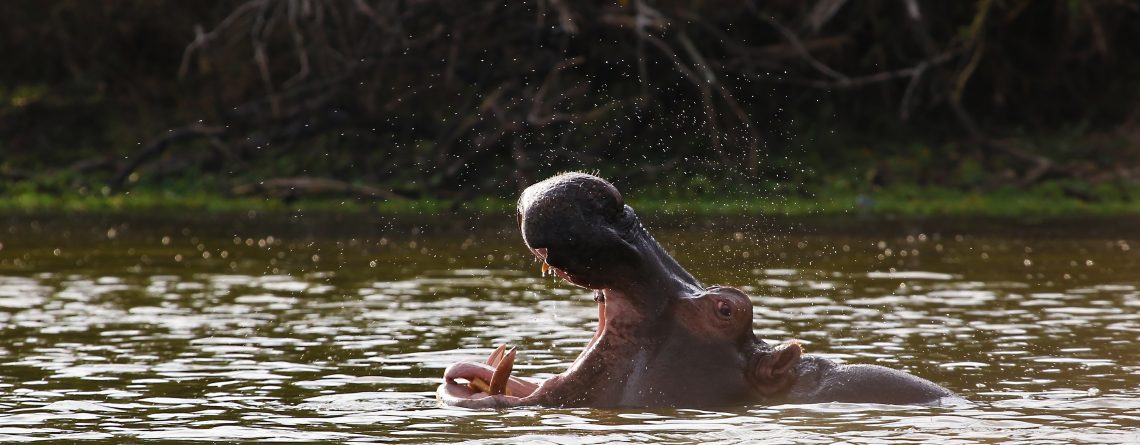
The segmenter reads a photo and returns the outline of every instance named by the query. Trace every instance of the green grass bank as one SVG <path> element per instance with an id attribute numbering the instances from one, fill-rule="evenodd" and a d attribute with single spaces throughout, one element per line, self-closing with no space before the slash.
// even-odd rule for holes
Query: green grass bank
<path id="1" fill-rule="evenodd" d="M 709 193 L 680 195 L 660 193 L 629 193 L 628 203 L 644 214 L 651 213 L 692 215 L 762 215 L 785 216 L 817 215 L 970 216 L 1060 216 L 1140 214 L 1140 187 L 1083 190 L 1057 183 L 1046 183 L 1027 189 L 1008 188 L 985 191 L 967 191 L 937 187 L 897 186 L 861 192 L 846 190 L 823 190 L 776 195 L 742 192 Z M 514 207 L 514 197 L 481 197 L 459 202 L 440 199 L 303 198 L 289 201 L 265 197 L 238 197 L 207 192 L 139 189 L 119 194 L 106 193 L 64 194 L 29 191 L 0 193 L 0 213 L 66 212 L 99 212 L 187 211 L 228 212 L 254 210 L 263 212 L 324 211 L 372 212 L 396 215 L 443 215 L 458 211 L 480 214 L 511 213 Z"/>

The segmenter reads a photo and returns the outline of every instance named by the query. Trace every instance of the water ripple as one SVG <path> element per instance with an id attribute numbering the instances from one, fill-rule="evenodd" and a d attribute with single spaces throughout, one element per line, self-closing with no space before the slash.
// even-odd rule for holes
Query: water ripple
<path id="1" fill-rule="evenodd" d="M 1074 442 L 1125 443 L 1140 441 L 1140 366 L 1134 353 L 1140 321 L 1136 258 L 1088 237 L 1001 240 L 945 235 L 935 249 L 933 237 L 819 233 L 806 244 L 838 248 L 802 249 L 799 243 L 736 246 L 764 262 L 735 257 L 728 268 L 721 242 L 703 243 L 717 231 L 664 232 L 663 243 L 693 247 L 684 259 L 705 282 L 735 283 L 753 294 L 756 334 L 775 342 L 797 337 L 811 352 L 845 363 L 879 363 L 912 372 L 948 386 L 972 402 L 965 405 L 933 408 L 851 404 L 761 406 L 708 410 L 527 409 L 476 411 L 438 406 L 433 392 L 445 367 L 457 361 L 484 359 L 501 342 L 519 346 L 516 375 L 543 378 L 560 373 L 579 353 L 596 325 L 596 309 L 589 292 L 540 276 L 529 255 L 513 241 L 474 243 L 472 234 L 429 236 L 419 232 L 287 236 L 248 226 L 210 235 L 209 228 L 179 224 L 148 235 L 141 227 L 122 234 L 113 245 L 72 243 L 68 258 L 6 241 L 4 254 L 21 258 L 21 266 L 0 266 L 0 441 L 94 441 L 253 442 L 686 443 Z M 886 249 L 910 253 L 905 259 L 886 255 Z M 73 258 L 90 257 L 81 268 Z"/>

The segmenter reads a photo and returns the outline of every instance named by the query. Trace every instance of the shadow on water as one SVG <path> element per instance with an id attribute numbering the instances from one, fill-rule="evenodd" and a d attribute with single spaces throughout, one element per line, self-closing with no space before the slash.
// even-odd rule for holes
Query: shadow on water
<path id="1" fill-rule="evenodd" d="M 597 318 L 589 293 L 543 277 L 520 241 L 512 218 L 446 218 L 395 220 L 376 215 L 232 215 L 98 216 L 8 216 L 0 229 L 0 442 L 55 438 L 112 442 L 137 439 L 188 441 L 516 442 L 601 443 L 953 441 L 1136 442 L 1140 435 L 1140 355 L 1136 354 L 1140 317 L 1137 218 L 1093 221 L 778 219 L 727 218 L 695 220 L 647 218 L 660 241 L 707 284 L 732 284 L 754 295 L 757 335 L 774 342 L 796 337 L 812 352 L 848 363 L 876 363 L 907 370 L 949 387 L 974 402 L 966 406 L 937 408 L 831 404 L 699 410 L 516 409 L 507 411 L 474 411 L 439 407 L 433 390 L 448 363 L 485 355 L 499 342 L 521 346 L 517 375 L 543 378 L 561 372 L 585 344 Z"/>

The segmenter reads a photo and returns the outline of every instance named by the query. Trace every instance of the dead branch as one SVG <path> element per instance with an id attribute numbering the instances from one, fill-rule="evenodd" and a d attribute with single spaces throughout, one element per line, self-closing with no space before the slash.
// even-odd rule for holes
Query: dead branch
<path id="1" fill-rule="evenodd" d="M 808 64 L 821 73 L 838 81 L 844 81 L 848 77 L 824 64 L 811 55 L 796 35 L 789 29 L 784 26 L 769 15 L 763 14 L 756 10 L 754 5 L 750 4 L 750 8 L 758 18 L 774 27 L 788 42 L 793 48 Z"/>
<path id="2" fill-rule="evenodd" d="M 533 123 L 540 121 L 539 115 L 541 114 L 544 108 L 544 101 L 548 92 L 557 79 L 559 74 L 563 71 L 580 65 L 584 62 L 584 58 L 580 57 L 576 57 L 561 61 L 549 71 L 541 84 L 533 94 L 531 99 L 532 105 L 527 116 L 527 121 Z M 565 92 L 561 97 L 566 98 Z"/>
<path id="3" fill-rule="evenodd" d="M 948 102 L 951 110 L 972 140 L 980 146 L 992 151 L 999 151 L 1013 158 L 1029 164 L 1029 169 L 1019 181 L 1019 185 L 1024 186 L 1033 184 L 1050 171 L 1060 171 L 1055 162 L 1046 157 L 1026 151 L 1007 143 L 999 143 L 985 135 L 974 119 L 961 103 L 959 90 L 958 94 L 951 94 Z M 905 0 L 907 15 L 913 33 L 930 58 L 934 56 L 935 46 L 924 22 L 921 10 L 916 0 Z"/>
<path id="4" fill-rule="evenodd" d="M 574 15 L 568 6 L 561 0 L 550 0 L 550 2 L 558 12 L 560 25 L 561 29 L 568 34 L 572 35 L 578 33 L 578 27 L 575 23 L 574 19 Z"/>
<path id="5" fill-rule="evenodd" d="M 806 25 L 811 29 L 813 33 L 818 33 L 829 20 L 834 17 L 848 0 L 821 0 L 815 4 L 805 20 Z"/>
<path id="6" fill-rule="evenodd" d="M 127 164 L 118 171 L 108 184 L 112 189 L 121 189 L 127 178 L 142 165 L 151 159 L 160 155 L 173 143 L 204 137 L 215 137 L 220 135 L 224 132 L 224 128 L 207 126 L 199 123 L 195 123 L 185 127 L 170 130 L 163 135 L 153 140 L 132 156 Z"/>
<path id="7" fill-rule="evenodd" d="M 719 149 L 720 131 L 716 121 L 716 109 L 712 99 L 712 95 L 710 85 L 694 72 L 665 41 L 655 36 L 643 32 L 641 37 L 651 44 L 669 59 L 677 70 L 696 88 L 699 93 L 705 113 L 705 124 L 709 130 L 710 148 L 724 161 L 729 161 Z"/>
<path id="8" fill-rule="evenodd" d="M 195 52 L 199 52 L 207 45 L 217 38 L 219 35 L 244 17 L 246 13 L 258 8 L 264 8 L 268 6 L 268 0 L 252 0 L 242 4 L 236 8 L 224 19 L 208 33 L 203 33 L 200 25 L 195 27 L 196 37 L 184 50 L 179 70 L 179 78 L 185 77 L 189 68 L 190 61 Z"/>
<path id="9" fill-rule="evenodd" d="M 64 171 L 70 174 L 81 175 L 100 170 L 112 170 L 116 165 L 116 160 L 110 156 L 98 156 L 91 158 L 76 162 L 67 167 Z"/>
<path id="10" fill-rule="evenodd" d="M 840 80 L 819 80 L 796 78 L 791 78 L 780 76 L 764 76 L 753 74 L 749 75 L 752 79 L 781 83 L 785 83 L 827 90 L 856 88 L 903 78 L 913 79 L 932 67 L 944 64 L 954 59 L 956 55 L 960 54 L 960 50 L 951 50 L 922 61 L 913 66 L 894 70 L 884 71 L 864 76 L 854 77 L 846 77 Z"/>
<path id="11" fill-rule="evenodd" d="M 307 1 L 301 7 L 296 0 L 291 0 L 288 4 L 288 18 L 287 22 L 291 34 L 296 55 L 298 59 L 299 69 L 298 73 L 286 81 L 283 86 L 287 87 L 296 84 L 306 79 L 310 73 L 310 58 L 304 35 L 300 30 L 298 22 L 300 16 L 308 13 L 309 5 Z"/>

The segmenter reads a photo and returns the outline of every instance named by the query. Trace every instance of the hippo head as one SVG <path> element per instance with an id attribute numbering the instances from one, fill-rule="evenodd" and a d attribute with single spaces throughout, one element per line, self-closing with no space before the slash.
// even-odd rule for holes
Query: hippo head
<path id="1" fill-rule="evenodd" d="M 543 274 L 549 271 L 575 285 L 593 290 L 598 307 L 598 327 L 585 349 L 566 371 L 540 384 L 510 376 L 515 353 L 499 348 L 485 363 L 461 362 L 448 367 L 438 393 L 445 404 L 469 407 L 499 407 L 521 405 L 613 407 L 693 407 L 773 402 L 778 403 L 855 402 L 909 404 L 934 404 L 961 399 L 945 388 L 907 373 L 875 365 L 840 365 L 819 356 L 804 355 L 798 342 L 790 342 L 773 347 L 756 338 L 752 330 L 753 312 L 750 298 L 734 287 L 702 286 L 653 239 L 613 185 L 595 176 L 569 172 L 532 185 L 523 192 L 518 205 L 518 219 L 526 246 L 542 263 Z"/>
<path id="2" fill-rule="evenodd" d="M 565 173 L 530 186 L 522 193 L 518 206 L 518 219 L 526 247 L 543 263 L 543 273 L 550 271 L 574 285 L 593 290 L 598 306 L 598 327 L 592 339 L 567 371 L 537 386 L 513 377 L 499 382 L 514 390 L 515 396 L 497 395 L 490 397 L 456 383 L 456 379 L 492 381 L 497 358 L 482 364 L 460 363 L 449 368 L 439 393 L 446 403 L 474 407 L 534 404 L 553 406 L 711 406 L 754 402 L 791 385 L 790 371 L 800 358 L 801 350 L 796 342 L 773 347 L 756 338 L 752 330 L 752 305 L 750 299 L 736 288 L 702 286 L 655 241 L 615 187 L 601 178 L 581 173 Z"/>

